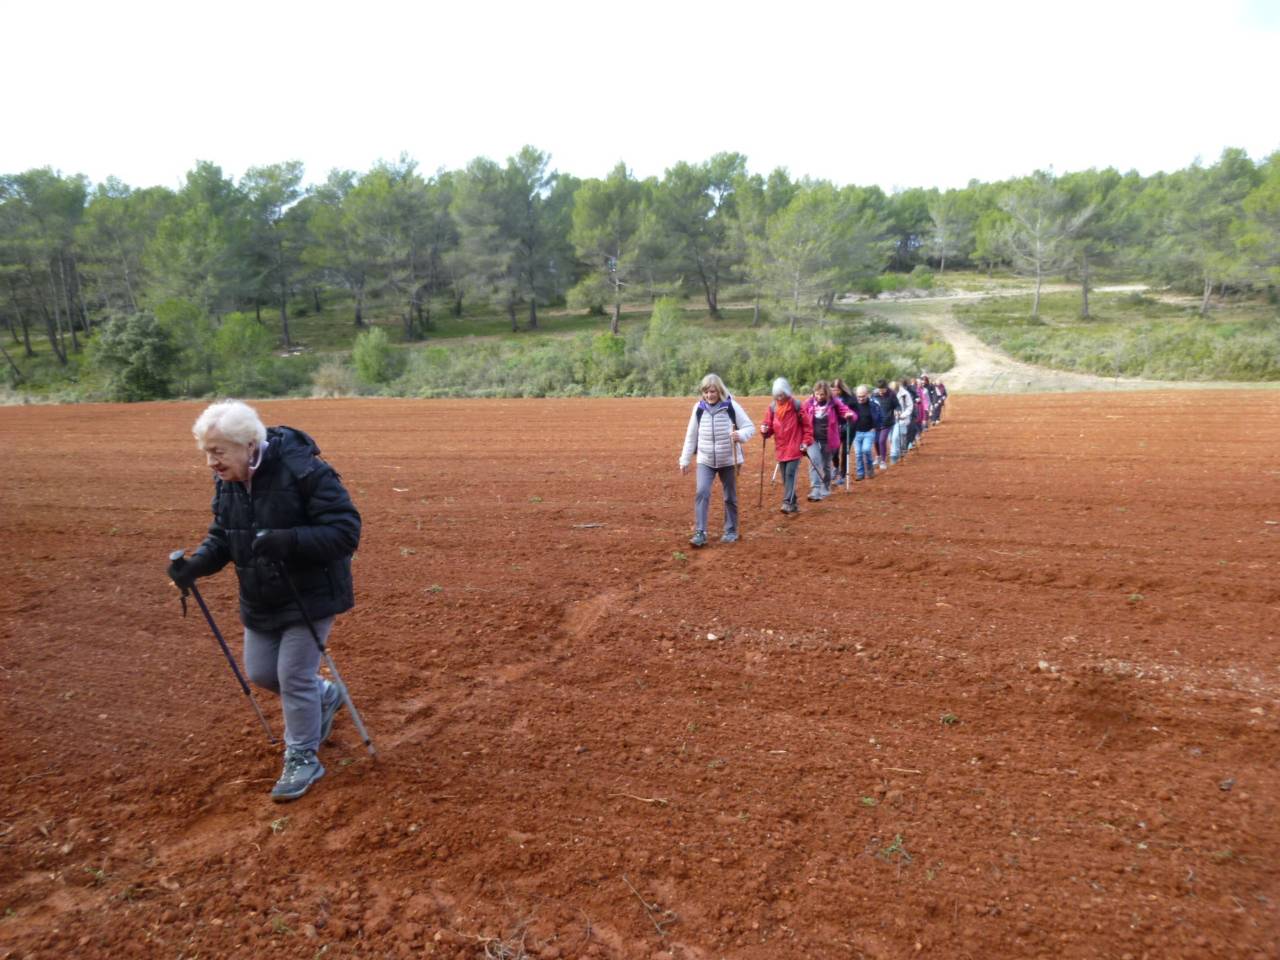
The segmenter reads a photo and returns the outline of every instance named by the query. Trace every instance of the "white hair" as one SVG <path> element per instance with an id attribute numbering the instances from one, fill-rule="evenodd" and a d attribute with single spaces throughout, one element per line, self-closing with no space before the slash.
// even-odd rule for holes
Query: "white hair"
<path id="1" fill-rule="evenodd" d="M 785 377 L 779 377 L 774 380 L 771 390 L 772 397 L 793 396 L 792 386 Z"/>
<path id="2" fill-rule="evenodd" d="M 247 445 L 252 442 L 260 444 L 266 439 L 266 429 L 256 411 L 244 402 L 236 400 L 226 400 L 212 404 L 204 410 L 194 423 L 192 431 L 199 447 L 203 448 L 210 434 L 217 434 L 234 443 Z"/>

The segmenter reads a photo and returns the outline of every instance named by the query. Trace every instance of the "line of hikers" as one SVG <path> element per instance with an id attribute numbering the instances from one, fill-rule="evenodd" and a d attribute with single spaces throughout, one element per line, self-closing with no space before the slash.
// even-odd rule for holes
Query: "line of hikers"
<path id="1" fill-rule="evenodd" d="M 805 401 L 797 400 L 787 379 L 779 376 L 771 385 L 773 398 L 760 426 L 763 439 L 774 438 L 776 460 L 775 479 L 780 472 L 783 483 L 782 513 L 797 514 L 796 479 L 802 457 L 808 460 L 810 489 L 807 499 L 816 502 L 828 497 L 833 487 L 871 479 L 917 447 L 930 424 L 939 424 L 947 396 L 946 386 L 923 375 L 900 382 L 880 379 L 874 388 L 861 384 L 851 392 L 842 380 L 818 381 Z M 695 547 L 706 545 L 711 489 L 718 476 L 723 489 L 725 514 L 721 543 L 733 543 L 739 538 L 736 478 L 744 459 L 744 445 L 754 437 L 757 429 L 742 406 L 733 398 L 719 376 L 711 372 L 700 381 L 700 396 L 691 413 L 679 462 L 682 474 L 696 461 L 695 528 L 690 543 Z"/>

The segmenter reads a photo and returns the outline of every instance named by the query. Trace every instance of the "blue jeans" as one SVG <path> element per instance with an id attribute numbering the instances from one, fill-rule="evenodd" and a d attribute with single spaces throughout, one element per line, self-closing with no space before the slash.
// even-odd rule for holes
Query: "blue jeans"
<path id="1" fill-rule="evenodd" d="M 815 444 L 817 456 L 811 455 L 809 459 L 809 465 L 811 492 L 815 492 L 820 496 L 825 497 L 830 494 L 831 468 L 832 451 L 824 444 Z M 810 448 L 812 453 L 815 448 Z"/>
<path id="2" fill-rule="evenodd" d="M 896 420 L 891 432 L 890 458 L 892 463 L 897 463 L 905 453 L 906 443 L 907 422 L 903 420 Z"/>
<path id="3" fill-rule="evenodd" d="M 856 466 L 856 475 L 858 479 L 874 477 L 874 446 L 876 434 L 874 430 L 855 432 L 854 439 Z"/>

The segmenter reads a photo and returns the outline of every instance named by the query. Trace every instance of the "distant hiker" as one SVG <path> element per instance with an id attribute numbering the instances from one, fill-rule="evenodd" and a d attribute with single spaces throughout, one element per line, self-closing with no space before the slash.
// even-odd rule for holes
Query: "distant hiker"
<path id="1" fill-rule="evenodd" d="M 810 466 L 811 491 L 808 497 L 809 501 L 819 501 L 829 496 L 832 478 L 832 456 L 839 451 L 842 424 L 855 420 L 855 414 L 839 399 L 832 394 L 826 381 L 818 381 L 815 385 L 812 394 L 804 403 L 804 411 L 811 422 L 815 448 Z"/>
<path id="2" fill-rule="evenodd" d="M 852 409 L 856 416 L 853 453 L 856 470 L 855 480 L 860 481 L 874 478 L 875 472 L 874 446 L 876 433 L 875 424 L 875 414 L 870 399 L 870 390 L 866 384 L 857 386 L 855 393 L 855 402 Z"/>
<path id="3" fill-rule="evenodd" d="M 877 468 L 883 470 L 889 465 L 889 436 L 894 424 L 894 416 L 897 404 L 896 397 L 889 392 L 887 380 L 880 379 L 870 397 L 875 428 L 874 451 Z"/>
<path id="4" fill-rule="evenodd" d="M 917 391 L 917 403 L 920 409 L 920 422 L 919 427 L 921 436 L 927 431 L 930 421 L 932 403 L 928 387 L 928 377 L 922 374 L 916 381 Z"/>
<path id="5" fill-rule="evenodd" d="M 796 497 L 796 476 L 799 462 L 813 444 L 813 434 L 812 423 L 802 404 L 793 398 L 791 384 L 784 377 L 778 377 L 773 383 L 771 392 L 773 399 L 761 427 L 763 436 L 774 438 L 775 454 L 782 476 L 784 488 L 781 511 L 787 514 L 794 514 L 798 512 Z"/>
<path id="6" fill-rule="evenodd" d="M 711 490 L 717 475 L 721 482 L 724 500 L 724 531 L 720 539 L 723 544 L 737 541 L 739 536 L 736 482 L 738 466 L 744 461 L 742 446 L 755 435 L 755 427 L 743 408 L 732 397 L 719 376 L 710 372 L 700 382 L 700 396 L 691 413 L 679 462 L 681 473 L 687 473 L 691 462 L 696 458 L 695 528 L 690 544 L 699 548 L 707 543 L 707 525 Z"/>
<path id="7" fill-rule="evenodd" d="M 896 397 L 896 405 L 894 414 L 895 420 L 891 436 L 890 455 L 892 463 L 897 463 L 907 452 L 907 436 L 908 428 L 914 412 L 914 401 L 904 384 L 895 380 L 890 383 L 890 389 Z"/>
<path id="8" fill-rule="evenodd" d="M 911 378 L 906 381 L 904 385 L 910 396 L 911 408 L 911 416 L 908 422 L 906 434 L 906 446 L 903 453 L 916 448 L 919 440 L 921 413 L 923 409 L 919 396 L 920 392 L 915 379 Z"/>
<path id="9" fill-rule="evenodd" d="M 327 636 L 337 615 L 355 606 L 350 560 L 360 540 L 361 519 L 338 475 L 320 456 L 319 446 L 304 432 L 285 426 L 265 428 L 254 409 L 235 400 L 211 404 L 196 420 L 192 433 L 214 475 L 213 520 L 205 539 L 189 558 L 171 561 L 167 574 L 181 590 L 233 563 L 238 577 L 240 614 L 244 627 L 244 664 L 252 683 L 280 694 L 286 735 L 283 772 L 271 791 L 272 800 L 287 801 L 301 797 L 325 772 L 316 752 L 327 737 L 342 701 L 338 686 L 318 676 L 321 653 L 279 567 L 291 578 L 322 642 Z"/>
<path id="10" fill-rule="evenodd" d="M 925 385 L 925 389 L 929 402 L 930 411 L 929 418 L 930 424 L 936 424 L 940 418 L 941 410 L 939 396 L 936 383 L 932 382 L 928 376 L 924 376 L 922 379 Z"/>
<path id="11" fill-rule="evenodd" d="M 941 422 L 945 409 L 947 398 L 947 392 L 945 384 L 941 381 L 936 381 L 935 385 L 936 403 L 936 411 L 935 422 Z"/>
<path id="12" fill-rule="evenodd" d="M 849 455 L 853 444 L 854 420 L 850 418 L 841 420 L 840 425 L 841 434 L 840 441 L 840 449 L 835 460 L 836 476 L 833 482 L 836 486 L 844 485 L 848 472 Z M 854 400 L 854 395 L 841 378 L 836 378 L 832 383 L 831 394 L 847 407 L 852 407 Z"/>

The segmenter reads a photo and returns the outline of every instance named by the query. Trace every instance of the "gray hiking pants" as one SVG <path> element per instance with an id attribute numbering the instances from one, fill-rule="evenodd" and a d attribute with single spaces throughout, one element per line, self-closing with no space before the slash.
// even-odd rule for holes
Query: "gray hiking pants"
<path id="1" fill-rule="evenodd" d="M 794 460 L 780 462 L 780 471 L 783 483 L 783 507 L 797 507 L 796 486 L 797 473 L 800 461 Z"/>
<path id="2" fill-rule="evenodd" d="M 737 469 L 733 465 L 716 469 L 698 462 L 695 501 L 695 530 L 706 532 L 708 520 L 711 492 L 717 473 L 720 477 L 724 498 L 724 531 L 725 535 L 738 533 L 738 504 L 736 492 Z"/>
<path id="3" fill-rule="evenodd" d="M 319 747 L 321 720 L 321 705 L 323 682 L 318 674 L 322 654 L 305 624 L 293 624 L 279 631 L 260 631 L 246 627 L 244 634 L 244 659 L 247 676 L 256 685 L 281 695 L 285 730 L 285 747 L 314 750 Z M 335 617 L 315 621 L 316 630 L 322 641 L 326 641 Z"/>

